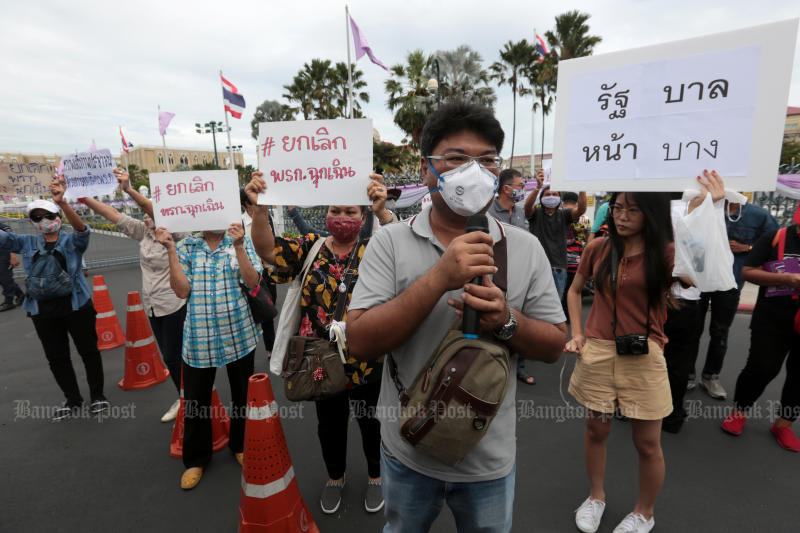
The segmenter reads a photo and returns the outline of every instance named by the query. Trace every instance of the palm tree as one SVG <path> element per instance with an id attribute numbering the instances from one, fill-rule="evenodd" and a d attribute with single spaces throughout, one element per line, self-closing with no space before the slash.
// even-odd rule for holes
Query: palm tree
<path id="1" fill-rule="evenodd" d="M 251 134 L 254 139 L 258 139 L 258 124 L 262 122 L 285 121 L 294 120 L 295 109 L 273 100 L 266 100 L 256 108 L 251 124 Z"/>
<path id="2" fill-rule="evenodd" d="M 428 92 L 427 87 L 432 60 L 432 56 L 424 54 L 423 50 L 416 50 L 408 53 L 405 65 L 400 63 L 392 67 L 396 75 L 386 80 L 385 89 L 388 95 L 387 104 L 388 109 L 394 112 L 394 123 L 410 137 L 410 143 L 413 148 L 419 149 L 419 142 L 423 127 L 428 116 L 434 110 L 435 100 Z"/>
<path id="3" fill-rule="evenodd" d="M 439 61 L 440 69 L 441 85 L 440 89 L 443 100 L 458 98 L 464 99 L 479 103 L 491 108 L 497 99 L 493 88 L 489 85 L 490 77 L 488 71 L 482 68 L 483 59 L 479 53 L 467 45 L 462 45 L 454 50 L 437 51 L 435 55 Z"/>
<path id="4" fill-rule="evenodd" d="M 332 88 L 335 98 L 335 105 L 337 109 L 337 117 L 348 117 L 348 81 L 347 64 L 343 62 L 337 62 L 332 72 L 333 80 Z M 361 109 L 361 102 L 365 103 L 369 103 L 369 93 L 365 91 L 358 92 L 366 88 L 367 84 L 363 79 L 363 71 L 357 69 L 354 64 L 351 72 L 353 88 L 353 118 L 360 118 L 364 116 Z"/>
<path id="5" fill-rule="evenodd" d="M 500 52 L 500 61 L 494 63 L 489 67 L 492 72 L 491 78 L 497 81 L 499 86 L 507 85 L 511 87 L 513 99 L 513 118 L 511 152 L 511 160 L 513 160 L 514 152 L 516 120 L 516 103 L 517 95 L 523 96 L 530 91 L 521 83 L 521 70 L 533 62 L 536 54 L 535 48 L 524 39 L 516 43 L 509 41 Z"/>
<path id="6" fill-rule="evenodd" d="M 598 36 L 587 35 L 589 27 L 586 23 L 591 15 L 574 10 L 556 16 L 555 31 L 546 31 L 546 36 L 557 59 L 563 60 L 591 55 L 595 46 L 603 39 Z"/>
<path id="7" fill-rule="evenodd" d="M 312 59 L 311 64 L 305 63 L 301 70 L 293 79 L 292 84 L 283 86 L 289 93 L 282 95 L 288 100 L 298 102 L 299 108 L 305 119 L 315 118 L 317 119 L 336 118 L 337 110 L 333 100 L 333 86 L 335 82 L 330 60 Z"/>
<path id="8" fill-rule="evenodd" d="M 552 111 L 553 105 L 555 101 L 556 83 L 557 78 L 555 74 L 557 66 L 557 59 L 551 54 L 544 58 L 542 62 L 534 62 L 524 69 L 524 74 L 527 79 L 534 97 L 532 108 L 533 113 L 539 109 L 543 112 L 542 124 L 541 149 L 541 153 L 544 154 L 545 117 Z M 535 154 L 531 153 L 531 172 L 533 175 L 533 169 Z"/>

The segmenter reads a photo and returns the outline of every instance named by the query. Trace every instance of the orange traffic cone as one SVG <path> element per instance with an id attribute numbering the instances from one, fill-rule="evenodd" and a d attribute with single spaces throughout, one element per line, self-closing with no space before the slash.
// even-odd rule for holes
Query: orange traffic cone
<path id="1" fill-rule="evenodd" d="M 239 533 L 260 532 L 275 532 L 286 533 L 299 532 L 320 533 L 300 494 L 278 413 L 278 409 L 267 374 L 261 373 L 249 377 L 248 403 L 241 488 Z"/>
<path id="2" fill-rule="evenodd" d="M 125 377 L 117 384 L 124 390 L 132 390 L 145 388 L 165 381 L 170 373 L 163 364 L 160 357 L 153 334 L 143 308 L 138 291 L 128 292 L 126 327 L 127 325 L 127 337 L 125 353 Z"/>
<path id="3" fill-rule="evenodd" d="M 98 350 L 102 351 L 111 349 L 125 345 L 125 337 L 115 311 L 104 279 L 102 275 L 96 275 L 93 279 L 93 302 L 97 313 L 96 318 L 96 329 L 98 340 Z"/>
<path id="4" fill-rule="evenodd" d="M 218 452 L 227 446 L 229 442 L 230 428 L 230 419 L 225 408 L 220 401 L 215 385 L 212 391 L 211 411 L 212 419 L 212 444 L 213 452 Z M 173 429 L 170 447 L 170 456 L 177 458 L 181 458 L 182 454 L 184 431 L 185 405 L 184 399 L 183 382 L 181 382 L 180 401 L 180 405 Z"/>

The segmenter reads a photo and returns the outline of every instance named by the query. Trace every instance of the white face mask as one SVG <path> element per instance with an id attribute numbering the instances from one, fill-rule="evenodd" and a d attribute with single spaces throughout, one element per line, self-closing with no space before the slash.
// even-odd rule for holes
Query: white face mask
<path id="1" fill-rule="evenodd" d="M 439 180 L 440 184 L 436 190 L 440 190 L 442 197 L 450 209 L 456 214 L 467 217 L 480 212 L 488 203 L 496 192 L 497 178 L 492 172 L 473 161 L 439 175 L 433 168 L 429 159 L 428 161 L 429 166 Z"/>
<path id="2" fill-rule="evenodd" d="M 541 198 L 542 204 L 547 208 L 557 208 L 561 201 L 559 196 L 546 196 Z"/>
<path id="3" fill-rule="evenodd" d="M 44 218 L 38 222 L 33 222 L 31 219 L 31 224 L 40 232 L 44 234 L 49 234 L 57 232 L 60 230 L 62 223 L 61 219 L 62 218 L 58 217 L 53 220 L 51 220 Z"/>

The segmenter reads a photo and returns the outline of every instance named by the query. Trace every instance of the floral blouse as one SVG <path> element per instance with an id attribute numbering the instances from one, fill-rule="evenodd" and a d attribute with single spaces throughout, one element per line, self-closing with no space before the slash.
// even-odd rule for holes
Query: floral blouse
<path id="1" fill-rule="evenodd" d="M 369 239 L 358 240 L 355 246 L 355 252 L 337 256 L 324 243 L 310 268 L 308 276 L 303 285 L 301 300 L 301 321 L 298 335 L 320 338 L 328 338 L 327 325 L 334 319 L 339 284 L 343 282 L 347 266 L 358 274 L 358 269 Z M 276 283 L 290 282 L 301 273 L 307 254 L 317 240 L 324 237 L 314 233 L 298 238 L 289 238 L 275 237 L 275 266 L 269 269 L 269 276 Z M 350 387 L 357 385 L 379 381 L 382 373 L 382 362 L 375 360 L 367 362 L 360 362 L 348 356 L 345 369 L 351 381 Z M 346 323 L 347 311 L 352 295 L 352 287 L 347 296 L 344 318 Z"/>

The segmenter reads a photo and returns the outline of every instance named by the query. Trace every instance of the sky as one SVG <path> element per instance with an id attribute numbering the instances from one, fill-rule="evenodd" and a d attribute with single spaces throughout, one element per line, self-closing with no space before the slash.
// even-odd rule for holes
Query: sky
<path id="1" fill-rule="evenodd" d="M 120 153 L 119 125 L 133 145 L 161 145 L 157 124 L 157 105 L 176 115 L 166 134 L 167 146 L 179 148 L 212 149 L 212 136 L 196 134 L 194 124 L 224 119 L 218 70 L 237 87 L 248 103 L 242 120 L 230 119 L 232 145 L 243 145 L 246 163 L 256 165 L 256 143 L 250 135 L 250 121 L 257 106 L 266 99 L 282 101 L 283 87 L 312 58 L 347 61 L 345 3 L 326 0 L 305 0 L 293 2 L 227 0 L 224 4 L 181 0 L 138 0 L 134 2 L 50 1 L 24 2 L 0 1 L 5 23 L 0 36 L 0 66 L 4 83 L 0 84 L 0 152 L 63 154 L 88 148 L 93 139 L 98 147 Z M 507 41 L 533 40 L 534 29 L 541 34 L 553 28 L 555 16 L 573 8 L 590 14 L 590 33 L 603 37 L 594 54 L 607 53 L 800 17 L 800 2 L 793 0 L 709 0 L 702 2 L 683 0 L 624 0 L 535 2 L 496 0 L 492 2 L 465 0 L 420 1 L 352 0 L 349 9 L 378 58 L 389 66 L 403 62 L 409 50 L 423 49 L 427 54 L 468 44 L 482 55 L 485 67 L 499 59 L 499 51 Z M 384 141 L 399 143 L 404 136 L 387 108 L 384 84 L 390 74 L 363 58 L 356 65 L 363 71 L 371 101 L 363 108 Z M 530 154 L 532 125 L 537 154 L 541 145 L 542 114 L 532 115 L 530 97 L 518 98 L 515 154 Z M 510 155 L 514 104 L 509 86 L 495 88 L 498 99 L 494 110 L 506 133 L 505 157 Z M 796 44 L 789 105 L 800 107 L 800 50 Z M 551 152 L 553 113 L 546 118 L 544 151 Z M 217 146 L 228 145 L 224 133 Z"/>

